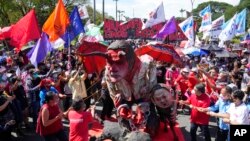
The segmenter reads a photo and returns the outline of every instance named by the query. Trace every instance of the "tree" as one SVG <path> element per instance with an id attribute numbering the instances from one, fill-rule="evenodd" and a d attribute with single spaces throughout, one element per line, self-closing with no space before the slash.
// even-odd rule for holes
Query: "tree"
<path id="1" fill-rule="evenodd" d="M 193 10 L 193 12 L 195 16 L 199 16 L 199 12 L 203 9 L 210 4 L 212 11 L 212 20 L 214 20 L 218 18 L 219 17 L 224 14 L 225 15 L 225 19 L 226 21 L 233 17 L 237 12 L 241 12 L 244 8 L 248 8 L 246 9 L 250 10 L 250 1 L 248 0 L 241 0 L 238 6 L 233 6 L 229 4 L 221 2 L 213 2 L 215 1 L 210 2 L 206 2 L 199 5 L 198 6 L 197 8 Z M 250 26 L 250 22 L 246 22 L 248 23 L 246 28 L 249 28 Z M 250 18 L 250 14 L 246 15 L 248 16 L 247 19 L 249 19 Z M 200 22 L 201 20 L 198 21 L 199 25 L 200 25 Z"/>

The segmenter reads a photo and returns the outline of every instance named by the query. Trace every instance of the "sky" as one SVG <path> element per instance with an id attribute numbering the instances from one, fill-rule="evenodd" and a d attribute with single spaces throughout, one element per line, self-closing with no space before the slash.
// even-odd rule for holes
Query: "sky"
<path id="1" fill-rule="evenodd" d="M 150 12 L 157 8 L 158 5 L 163 1 L 166 19 L 170 19 L 173 16 L 177 17 L 181 17 L 182 15 L 180 12 L 180 9 L 184 9 L 190 12 L 192 8 L 191 4 L 191 0 L 123 0 L 118 0 L 117 5 L 117 9 L 123 11 L 124 11 L 124 15 L 129 17 L 131 18 L 135 17 L 136 18 L 147 18 Z M 113 0 L 105 0 L 105 12 L 114 17 L 115 19 L 116 2 Z M 240 0 L 193 0 L 192 1 L 194 1 L 194 8 L 195 8 L 201 3 L 211 1 L 225 2 L 235 6 L 236 4 L 237 6 Z M 102 10 L 102 0 L 96 0 L 96 9 L 101 12 Z M 93 4 L 93 0 L 89 0 L 92 2 L 92 6 Z M 187 15 L 183 13 L 183 16 Z"/>

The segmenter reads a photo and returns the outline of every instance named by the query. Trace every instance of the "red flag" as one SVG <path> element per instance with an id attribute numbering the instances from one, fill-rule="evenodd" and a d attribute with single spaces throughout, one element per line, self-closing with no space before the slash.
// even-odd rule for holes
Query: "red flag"
<path id="1" fill-rule="evenodd" d="M 11 36 L 10 34 L 11 42 L 10 40 L 11 45 L 15 46 L 18 50 L 20 50 L 22 46 L 28 43 L 29 41 L 40 38 L 40 32 L 34 9 L 33 9 L 22 18 L 12 27 L 11 32 Z"/>
<path id="2" fill-rule="evenodd" d="M 10 35 L 12 26 L 7 26 L 9 27 L 4 27 L 1 29 L 0 27 L 0 40 L 3 40 L 7 38 L 10 38 Z"/>

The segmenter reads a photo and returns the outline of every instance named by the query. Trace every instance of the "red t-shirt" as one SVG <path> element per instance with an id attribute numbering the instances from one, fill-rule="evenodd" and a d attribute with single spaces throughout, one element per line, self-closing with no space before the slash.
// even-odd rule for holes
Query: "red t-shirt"
<path id="1" fill-rule="evenodd" d="M 90 112 L 86 112 L 82 111 L 83 112 L 78 112 L 71 110 L 73 111 L 69 111 L 68 117 L 70 122 L 70 128 L 69 137 L 69 141 L 88 141 L 88 124 L 93 120 L 92 116 Z"/>
<path id="2" fill-rule="evenodd" d="M 175 80 L 178 85 L 177 86 L 177 90 L 179 90 L 183 93 L 181 94 L 184 94 L 188 88 L 188 80 L 181 75 L 180 74 L 176 80 Z"/>
<path id="3" fill-rule="evenodd" d="M 199 80 L 197 79 L 195 75 L 191 74 L 188 76 L 188 88 L 191 90 L 193 90 L 196 84 L 198 84 Z"/>
<path id="4" fill-rule="evenodd" d="M 203 94 L 199 96 L 198 96 L 195 94 L 191 94 L 191 95 L 188 100 L 189 102 L 192 106 L 205 108 L 209 107 L 210 103 L 210 100 L 208 95 L 207 94 Z M 208 125 L 209 121 L 209 115 L 207 115 L 207 114 L 203 112 L 199 112 L 198 110 L 194 109 L 191 110 L 191 115 L 190 119 L 192 123 L 194 123 L 204 125 Z"/>

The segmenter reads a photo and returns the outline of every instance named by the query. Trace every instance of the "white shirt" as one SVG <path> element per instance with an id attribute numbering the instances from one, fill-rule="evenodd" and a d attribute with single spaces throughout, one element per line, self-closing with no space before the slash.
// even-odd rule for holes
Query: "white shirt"
<path id="1" fill-rule="evenodd" d="M 242 105 L 236 106 L 235 107 L 235 103 L 231 103 L 228 110 L 227 111 L 228 114 L 230 114 L 230 121 L 234 121 L 240 124 L 244 125 L 248 125 L 250 124 L 249 117 L 249 111 L 246 105 L 245 104 L 245 103 L 240 104 Z"/>

